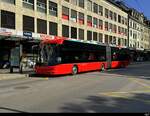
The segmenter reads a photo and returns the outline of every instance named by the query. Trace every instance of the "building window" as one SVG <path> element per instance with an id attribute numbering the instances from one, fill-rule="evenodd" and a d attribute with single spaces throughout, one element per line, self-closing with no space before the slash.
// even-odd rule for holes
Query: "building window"
<path id="1" fill-rule="evenodd" d="M 51 22 L 49 22 L 49 33 L 50 35 L 54 35 L 57 36 L 58 35 L 58 31 L 57 33 L 58 30 L 58 26 L 57 23 Z"/>
<path id="2" fill-rule="evenodd" d="M 23 0 L 23 7 L 31 9 L 34 9 L 34 1 L 32 0 Z"/>
<path id="3" fill-rule="evenodd" d="M 125 25 L 128 25 L 128 20 L 129 19 L 125 18 Z"/>
<path id="4" fill-rule="evenodd" d="M 93 40 L 96 41 L 98 40 L 98 36 L 97 32 L 93 32 Z"/>
<path id="5" fill-rule="evenodd" d="M 130 30 L 130 35 L 132 38 L 132 30 Z"/>
<path id="6" fill-rule="evenodd" d="M 112 36 L 109 36 L 109 44 L 112 44 L 113 43 L 113 39 Z"/>
<path id="7" fill-rule="evenodd" d="M 63 1 L 69 2 L 69 0 L 65 0 Z"/>
<path id="8" fill-rule="evenodd" d="M 114 13 L 114 21 L 117 21 L 117 15 L 118 14 Z"/>
<path id="9" fill-rule="evenodd" d="M 112 32 L 113 30 L 112 25 L 113 24 L 109 23 L 109 32 Z"/>
<path id="10" fill-rule="evenodd" d="M 113 19 L 113 12 L 111 10 L 109 13 L 109 17 L 112 21 Z"/>
<path id="11" fill-rule="evenodd" d="M 105 34 L 105 44 L 108 44 L 109 41 L 107 40 L 109 39 L 107 34 L 106 36 Z"/>
<path id="12" fill-rule="evenodd" d="M 88 41 L 92 40 L 92 32 L 91 31 L 87 31 L 87 40 L 90 40 Z"/>
<path id="13" fill-rule="evenodd" d="M 99 42 L 103 43 L 103 34 L 101 33 L 99 33 Z"/>
<path id="14" fill-rule="evenodd" d="M 118 45 L 121 46 L 121 38 L 118 38 Z"/>
<path id="15" fill-rule="evenodd" d="M 15 29 L 15 13 L 12 12 L 4 11 L 2 9 L 1 14 L 1 27 L 6 28 Z"/>
<path id="16" fill-rule="evenodd" d="M 87 25 L 91 27 L 92 27 L 92 16 L 89 16 L 88 14 L 87 19 Z"/>
<path id="17" fill-rule="evenodd" d="M 84 8 L 84 0 L 79 0 L 79 7 L 80 7 Z"/>
<path id="18" fill-rule="evenodd" d="M 93 5 L 93 12 L 97 14 L 98 14 L 98 6 L 95 2 Z"/>
<path id="19" fill-rule="evenodd" d="M 122 17 L 122 22 L 121 20 L 122 24 L 125 24 L 124 17 Z"/>
<path id="20" fill-rule="evenodd" d="M 108 18 L 109 16 L 109 10 L 105 8 L 105 17 Z"/>
<path id="21" fill-rule="evenodd" d="M 73 5 L 77 5 L 77 0 L 70 0 Z"/>
<path id="22" fill-rule="evenodd" d="M 108 31 L 108 22 L 105 22 L 105 31 Z"/>
<path id="23" fill-rule="evenodd" d="M 114 35 L 112 42 L 112 44 L 116 45 L 116 37 Z"/>
<path id="24" fill-rule="evenodd" d="M 46 1 L 47 0 L 37 0 L 37 11 L 44 13 L 46 13 L 47 9 L 45 8 L 47 8 Z"/>
<path id="25" fill-rule="evenodd" d="M 49 1 L 49 14 L 53 16 L 57 16 L 57 12 L 58 12 L 57 8 L 57 4 L 53 2 Z"/>
<path id="26" fill-rule="evenodd" d="M 15 6 L 15 0 L 2 0 L 2 2 L 11 3 L 9 4 L 14 4 Z"/>
<path id="27" fill-rule="evenodd" d="M 129 30 L 125 29 L 125 36 L 128 36 L 128 31 Z"/>
<path id="28" fill-rule="evenodd" d="M 76 22 L 77 22 L 77 11 L 73 10 L 71 10 L 71 21 Z"/>
<path id="29" fill-rule="evenodd" d="M 118 15 L 118 22 L 121 23 L 121 17 L 122 16 Z"/>
<path id="30" fill-rule="evenodd" d="M 122 27 L 118 26 L 118 34 L 121 34 L 121 28 Z"/>
<path id="31" fill-rule="evenodd" d="M 101 20 L 99 20 L 99 27 L 102 31 L 103 27 L 103 21 Z"/>
<path id="32" fill-rule="evenodd" d="M 79 38 L 80 40 L 84 40 L 84 30 L 83 29 L 79 29 Z"/>
<path id="33" fill-rule="evenodd" d="M 34 18 L 33 17 L 25 16 L 24 14 L 23 19 L 23 31 L 32 32 L 34 32 Z"/>
<path id="34" fill-rule="evenodd" d="M 113 27 L 113 32 L 116 33 L 117 33 L 117 26 L 115 24 Z"/>
<path id="35" fill-rule="evenodd" d="M 47 21 L 41 19 L 37 19 L 37 33 L 47 34 Z"/>
<path id="36" fill-rule="evenodd" d="M 77 39 L 77 28 L 73 27 L 71 27 L 71 38 L 76 39 Z"/>
<path id="37" fill-rule="evenodd" d="M 98 28 L 98 19 L 97 18 L 93 18 L 93 26 L 94 28 Z"/>
<path id="38" fill-rule="evenodd" d="M 92 11 L 92 1 L 91 0 L 87 0 L 87 9 L 90 11 Z"/>
<path id="39" fill-rule="evenodd" d="M 99 4 L 99 15 L 102 16 L 103 16 L 103 6 L 100 6 Z"/>
<path id="40" fill-rule="evenodd" d="M 62 6 L 62 18 L 66 20 L 69 20 L 69 8 Z"/>
<path id="41" fill-rule="evenodd" d="M 62 36 L 64 37 L 68 37 L 69 39 L 69 26 L 63 25 L 62 26 Z"/>
<path id="42" fill-rule="evenodd" d="M 84 14 L 79 12 L 79 14 L 78 19 L 79 17 L 79 22 L 80 24 L 84 24 Z"/>

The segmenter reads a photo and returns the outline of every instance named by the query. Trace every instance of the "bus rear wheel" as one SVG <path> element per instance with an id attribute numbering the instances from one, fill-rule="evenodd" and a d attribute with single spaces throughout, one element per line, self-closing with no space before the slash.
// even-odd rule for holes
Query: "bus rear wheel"
<path id="1" fill-rule="evenodd" d="M 75 64 L 72 69 L 72 75 L 76 75 L 78 72 L 78 68 Z"/>

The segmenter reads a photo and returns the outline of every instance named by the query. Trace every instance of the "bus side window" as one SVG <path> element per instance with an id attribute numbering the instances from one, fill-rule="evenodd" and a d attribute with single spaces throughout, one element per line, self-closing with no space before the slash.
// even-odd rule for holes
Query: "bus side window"
<path id="1" fill-rule="evenodd" d="M 94 53 L 90 53 L 89 56 L 88 60 L 93 61 L 91 60 L 95 60 L 95 58 Z"/>

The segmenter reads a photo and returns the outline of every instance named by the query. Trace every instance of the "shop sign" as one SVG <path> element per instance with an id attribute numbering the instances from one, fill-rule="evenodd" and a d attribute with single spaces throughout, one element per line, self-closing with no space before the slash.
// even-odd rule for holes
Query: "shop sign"
<path id="1" fill-rule="evenodd" d="M 53 38 L 51 36 L 44 34 L 40 34 L 40 38 L 43 40 L 51 40 Z"/>
<path id="2" fill-rule="evenodd" d="M 12 31 L 8 29 L 2 28 L 0 28 L 0 35 L 7 36 L 11 36 L 12 35 Z"/>
<path id="3" fill-rule="evenodd" d="M 32 37 L 32 32 L 23 32 L 23 36 L 28 37 Z"/>

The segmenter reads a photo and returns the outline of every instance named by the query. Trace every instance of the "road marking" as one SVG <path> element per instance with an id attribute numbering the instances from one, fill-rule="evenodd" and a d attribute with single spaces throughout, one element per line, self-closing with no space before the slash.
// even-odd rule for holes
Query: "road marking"
<path id="1" fill-rule="evenodd" d="M 147 84 L 142 82 L 137 79 L 133 78 L 127 78 L 132 81 L 133 81 L 142 86 L 148 88 L 150 88 L 150 86 Z"/>

